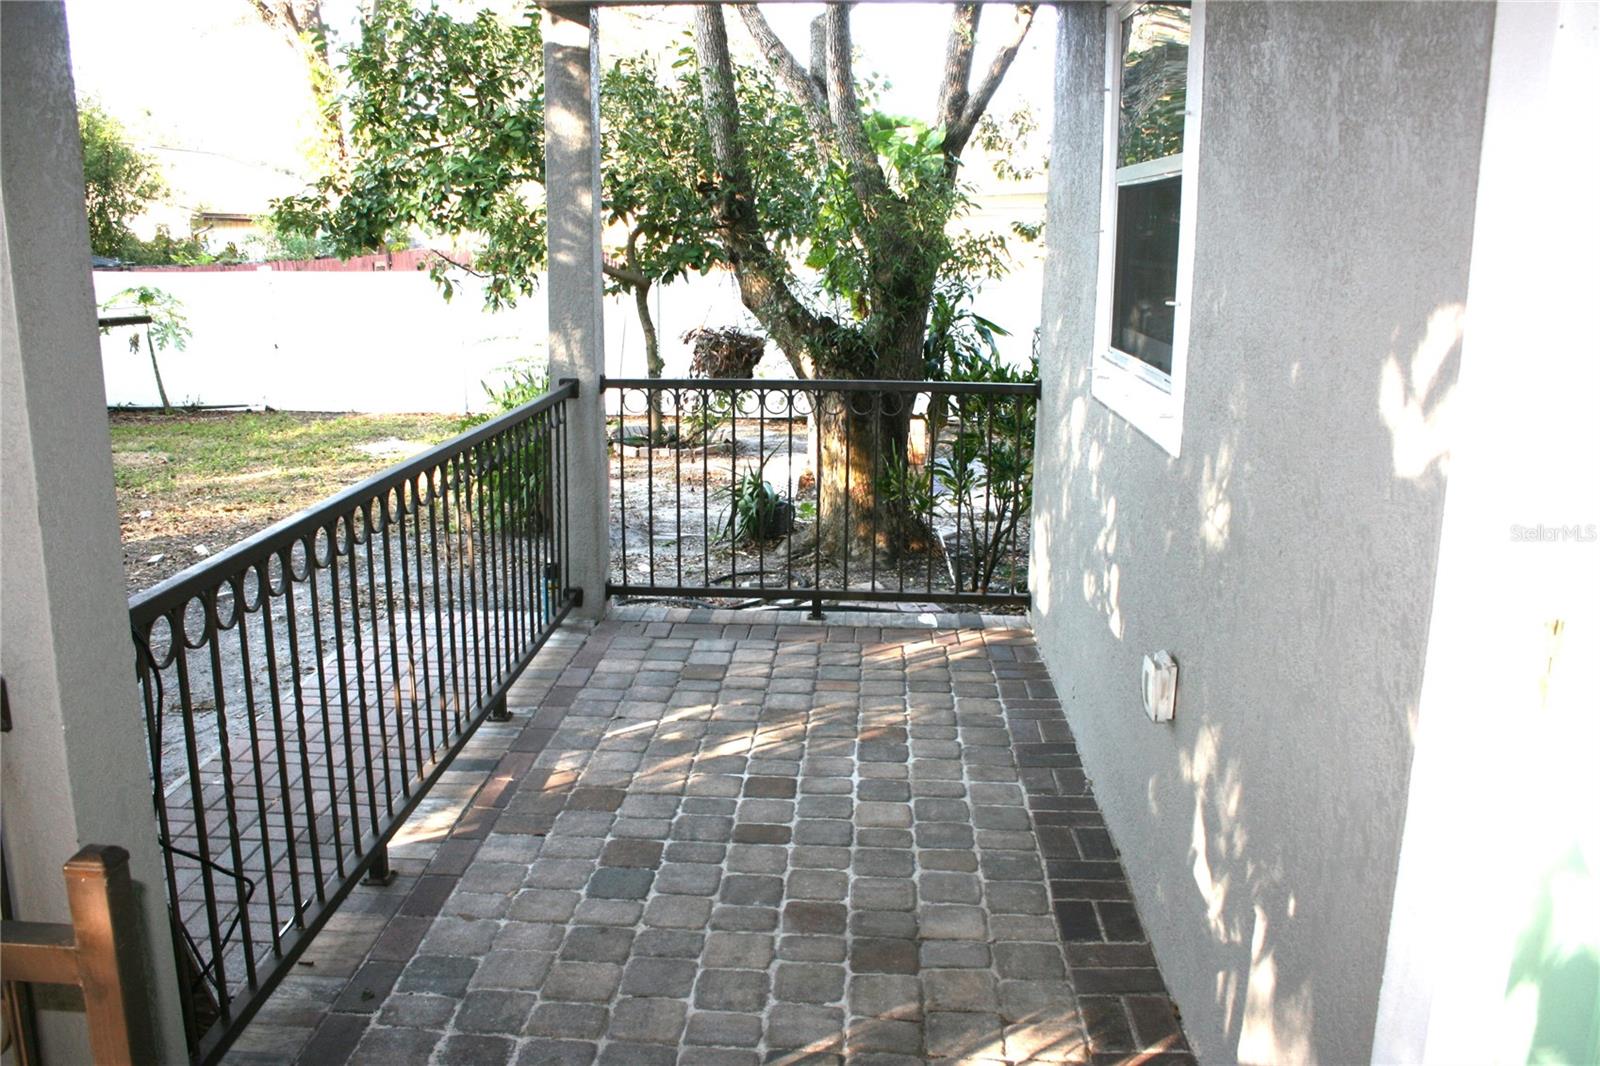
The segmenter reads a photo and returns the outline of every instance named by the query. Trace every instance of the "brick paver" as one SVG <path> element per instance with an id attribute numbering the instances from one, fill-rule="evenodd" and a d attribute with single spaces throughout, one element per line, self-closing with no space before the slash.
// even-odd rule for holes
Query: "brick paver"
<path id="1" fill-rule="evenodd" d="M 396 1062 L 701 1064 L 826 1063 L 1192 1061 L 1047 675 L 1027 629 L 945 616 L 943 628 L 803 623 L 802 616 L 636 608 L 618 612 L 511 695 L 516 725 L 474 739 L 463 759 L 504 752 L 453 826 L 437 826 L 426 867 L 414 849 L 405 901 L 362 887 L 348 905 L 382 920 L 346 954 L 326 967 L 285 982 L 229 1055 L 233 1062 Z"/>

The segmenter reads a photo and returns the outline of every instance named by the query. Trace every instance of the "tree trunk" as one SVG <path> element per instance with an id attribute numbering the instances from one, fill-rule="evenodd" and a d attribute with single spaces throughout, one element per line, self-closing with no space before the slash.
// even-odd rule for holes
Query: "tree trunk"
<path id="1" fill-rule="evenodd" d="M 149 352 L 153 371 L 162 407 L 164 413 L 171 411 L 171 405 L 166 392 L 159 367 L 156 351 L 147 329 L 146 338 L 146 346 Z"/>
<path id="2" fill-rule="evenodd" d="M 819 440 L 817 546 L 828 563 L 844 568 L 857 580 L 870 574 L 875 556 L 880 567 L 930 550 L 929 517 L 907 498 L 906 483 L 919 474 L 908 466 L 908 439 L 914 394 L 857 392 L 822 394 L 815 417 Z"/>
<path id="3" fill-rule="evenodd" d="M 647 282 L 632 286 L 636 310 L 641 326 L 646 352 L 647 376 L 653 379 L 660 378 L 664 369 L 664 361 L 660 355 L 658 334 L 650 312 L 648 299 L 651 285 Z M 651 392 L 649 402 L 649 438 L 652 444 L 662 443 L 664 439 L 664 419 L 660 392 Z"/>

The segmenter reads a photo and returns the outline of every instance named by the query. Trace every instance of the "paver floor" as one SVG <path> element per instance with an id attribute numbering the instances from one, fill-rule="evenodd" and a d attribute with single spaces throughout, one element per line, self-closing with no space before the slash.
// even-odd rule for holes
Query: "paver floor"
<path id="1" fill-rule="evenodd" d="M 632 608 L 616 612 L 582 641 L 556 641 L 512 692 L 513 724 L 485 727 L 459 759 L 444 800 L 422 811 L 391 849 L 403 877 L 389 888 L 360 888 L 307 952 L 305 966 L 273 995 L 228 1056 L 236 1063 L 604 1063 L 628 1066 L 846 1062 L 852 1064 L 1192 1061 L 1046 672 L 1027 629 L 947 616 L 905 626 L 806 624 L 794 615 Z"/>

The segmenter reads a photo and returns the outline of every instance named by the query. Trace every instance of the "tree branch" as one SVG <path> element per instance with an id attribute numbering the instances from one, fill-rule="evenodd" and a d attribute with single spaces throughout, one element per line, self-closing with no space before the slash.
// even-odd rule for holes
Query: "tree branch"
<path id="1" fill-rule="evenodd" d="M 816 353 L 812 351 L 813 341 L 834 323 L 806 308 L 789 287 L 785 265 L 766 243 L 755 209 L 754 196 L 738 130 L 737 98 L 723 15 L 719 4 L 703 4 L 696 7 L 694 41 L 701 77 L 702 105 L 716 170 L 714 215 L 739 283 L 742 301 L 755 314 L 789 359 L 799 377 L 815 377 Z"/>
<path id="2" fill-rule="evenodd" d="M 945 63 L 941 88 L 936 111 L 936 123 L 943 126 L 948 134 L 959 122 L 968 100 L 968 89 L 978 26 L 982 9 L 977 3 L 966 3 L 954 7 L 947 43 Z"/>
<path id="3" fill-rule="evenodd" d="M 647 287 L 651 284 L 651 280 L 641 271 L 632 268 L 609 255 L 602 255 L 602 272 L 606 276 L 634 288 Z"/>
<path id="4" fill-rule="evenodd" d="M 1009 37 L 996 54 L 978 87 L 971 94 L 957 123 L 947 131 L 946 150 L 954 156 L 964 148 L 1015 57 L 1034 19 L 1035 9 L 1032 5 L 1019 5 L 1015 10 L 1014 22 Z"/>
<path id="5" fill-rule="evenodd" d="M 833 154 L 832 141 L 833 129 L 823 88 L 799 62 L 773 30 L 756 4 L 735 4 L 747 30 L 760 48 L 769 65 L 805 113 L 820 155 L 825 159 Z"/>
<path id="6" fill-rule="evenodd" d="M 889 189 L 875 151 L 867 139 L 854 84 L 849 22 L 850 4 L 837 4 L 826 7 L 824 16 L 827 47 L 828 106 L 839 147 L 853 189 L 869 216 L 882 209 Z"/>

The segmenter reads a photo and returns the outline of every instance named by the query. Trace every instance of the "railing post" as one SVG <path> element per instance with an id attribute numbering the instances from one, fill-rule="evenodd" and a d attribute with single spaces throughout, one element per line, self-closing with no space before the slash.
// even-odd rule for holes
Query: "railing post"
<path id="1" fill-rule="evenodd" d="M 141 917 L 129 873 L 127 852 L 120 847 L 93 845 L 82 848 L 63 867 L 71 923 L 5 921 L 0 962 L 9 981 L 75 986 L 82 990 L 90 1060 L 98 1066 L 127 1066 L 159 1060 L 146 991 Z"/>
<path id="2" fill-rule="evenodd" d="M 369 887 L 386 887 L 394 883 L 397 875 L 390 864 L 386 843 L 375 848 L 375 857 L 364 878 L 362 884 Z"/>
<path id="3" fill-rule="evenodd" d="M 142 1002 L 140 973 L 142 964 L 137 910 L 128 869 L 128 853 L 120 847 L 91 845 L 80 850 L 64 867 L 68 901 L 76 936 L 79 979 L 83 992 L 91 1053 L 96 1064 L 148 1062 L 153 1054 L 148 1012 Z"/>
<path id="4" fill-rule="evenodd" d="M 604 417 L 602 299 L 598 33 L 596 9 L 584 4 L 554 4 L 543 8 L 548 226 L 549 372 L 551 380 L 577 378 L 579 394 L 572 404 L 568 437 L 569 518 L 568 567 L 564 586 L 582 592 L 582 603 L 573 610 L 578 617 L 598 618 L 603 614 L 609 561 L 608 506 L 609 499 Z"/>

